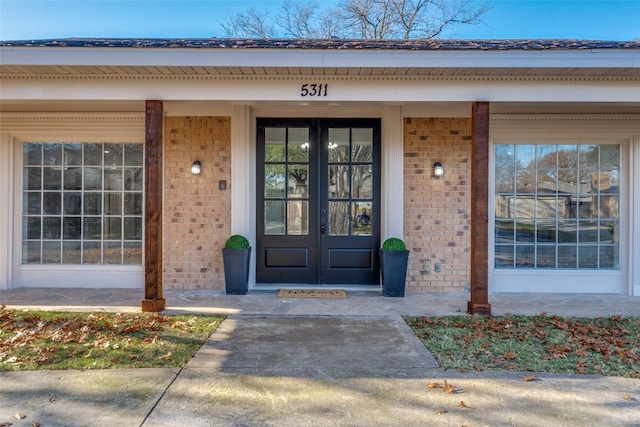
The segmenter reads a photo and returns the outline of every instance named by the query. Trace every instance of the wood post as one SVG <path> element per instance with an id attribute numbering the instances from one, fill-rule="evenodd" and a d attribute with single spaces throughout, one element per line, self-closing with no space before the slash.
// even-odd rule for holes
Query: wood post
<path id="1" fill-rule="evenodd" d="M 471 174 L 472 189 L 471 200 L 471 293 L 467 311 L 471 314 L 478 314 L 491 315 L 491 306 L 488 301 L 488 212 L 489 176 L 489 102 L 473 102 L 472 107 L 472 151 Z"/>
<path id="2" fill-rule="evenodd" d="M 163 166 L 163 102 L 156 100 L 147 100 L 145 111 L 145 241 L 145 267 L 144 271 L 145 289 L 145 298 L 142 302 L 142 312 L 158 312 L 164 310 L 166 301 L 163 297 L 162 280 L 162 207 L 163 182 L 162 178 Z"/>

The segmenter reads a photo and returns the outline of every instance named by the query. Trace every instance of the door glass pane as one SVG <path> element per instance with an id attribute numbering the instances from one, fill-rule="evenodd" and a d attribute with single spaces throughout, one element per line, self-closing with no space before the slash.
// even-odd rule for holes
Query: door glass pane
<path id="1" fill-rule="evenodd" d="M 43 169 L 43 188 L 46 190 L 62 190 L 62 172 L 61 168 L 45 167 Z"/>
<path id="2" fill-rule="evenodd" d="M 286 128 L 265 128 L 265 162 L 284 162 L 286 159 Z"/>
<path id="3" fill-rule="evenodd" d="M 289 174 L 288 187 L 288 196 L 291 198 L 304 198 L 308 197 L 308 165 L 290 165 L 288 170 Z"/>
<path id="4" fill-rule="evenodd" d="M 106 190 L 123 191 L 123 168 L 111 168 L 109 169 L 105 169 L 104 174 L 104 189 Z"/>
<path id="5" fill-rule="evenodd" d="M 288 151 L 288 158 L 289 162 L 308 162 L 309 156 L 309 128 L 289 128 Z"/>
<path id="6" fill-rule="evenodd" d="M 43 217 L 43 239 L 60 239 L 62 235 L 62 217 Z"/>
<path id="7" fill-rule="evenodd" d="M 264 220 L 265 228 L 265 234 L 270 235 L 285 235 L 285 201 L 265 201 L 265 216 Z"/>
<path id="8" fill-rule="evenodd" d="M 43 149 L 43 164 L 50 166 L 62 166 L 62 143 L 45 143 Z"/>
<path id="9" fill-rule="evenodd" d="M 122 242 L 104 242 L 104 257 L 103 264 L 122 264 Z"/>
<path id="10" fill-rule="evenodd" d="M 83 264 L 97 264 L 101 263 L 101 242 L 88 242 L 84 241 L 83 244 Z"/>
<path id="11" fill-rule="evenodd" d="M 353 162 L 359 162 L 361 163 L 373 161 L 373 129 L 352 129 L 352 156 Z"/>
<path id="12" fill-rule="evenodd" d="M 352 218 L 354 218 L 352 229 L 352 235 L 368 236 L 372 235 L 372 202 L 356 202 L 352 204 Z"/>
<path id="13" fill-rule="evenodd" d="M 353 190 L 352 197 L 356 199 L 370 199 L 373 197 L 372 176 L 372 165 L 354 165 L 352 168 L 352 182 Z"/>
<path id="14" fill-rule="evenodd" d="M 308 222 L 309 218 L 308 205 L 308 201 L 289 201 L 287 204 L 287 235 L 308 235 Z"/>
<path id="15" fill-rule="evenodd" d="M 330 201 L 329 204 L 328 220 L 329 224 L 329 235 L 349 235 L 349 202 L 338 202 Z"/>
<path id="16" fill-rule="evenodd" d="M 24 241 L 22 248 L 22 264 L 41 264 L 41 241 Z"/>
<path id="17" fill-rule="evenodd" d="M 102 148 L 102 144 L 89 143 L 84 145 L 84 165 L 101 166 L 102 164 L 102 154 L 103 150 Z"/>
<path id="18" fill-rule="evenodd" d="M 84 172 L 84 190 L 102 190 L 102 168 L 89 168 L 85 167 Z"/>
<path id="19" fill-rule="evenodd" d="M 350 158 L 349 153 L 349 129 L 337 128 L 330 128 L 328 132 L 328 141 L 327 146 L 329 154 L 328 158 L 330 163 L 339 162 L 349 162 Z"/>
<path id="20" fill-rule="evenodd" d="M 143 164 L 143 144 L 124 144 L 125 152 L 125 163 L 124 161 L 125 166 L 138 166 Z"/>
<path id="21" fill-rule="evenodd" d="M 516 268 L 534 268 L 535 252 L 535 246 L 531 245 L 516 245 Z"/>
<path id="22" fill-rule="evenodd" d="M 329 198 L 336 199 L 348 199 L 350 194 L 349 183 L 349 165 L 333 165 L 329 167 Z"/>
<path id="23" fill-rule="evenodd" d="M 543 246 L 541 245 L 537 247 L 536 268 L 555 268 L 555 256 L 556 246 L 547 245 Z"/>
<path id="24" fill-rule="evenodd" d="M 123 144 L 104 144 L 104 166 L 123 166 Z"/>
<path id="25" fill-rule="evenodd" d="M 61 264 L 61 241 L 43 241 L 43 253 L 42 260 L 43 264 Z"/>
<path id="26" fill-rule="evenodd" d="M 265 165 L 265 197 L 272 198 L 284 198 L 285 194 L 285 165 Z"/>
<path id="27" fill-rule="evenodd" d="M 142 242 L 124 242 L 124 251 L 123 264 L 142 264 Z"/>
<path id="28" fill-rule="evenodd" d="M 65 143 L 64 146 L 64 165 L 82 165 L 82 144 L 76 143 Z"/>
<path id="29" fill-rule="evenodd" d="M 47 192 L 43 194 L 43 213 L 50 215 L 61 215 L 61 193 L 57 192 Z"/>

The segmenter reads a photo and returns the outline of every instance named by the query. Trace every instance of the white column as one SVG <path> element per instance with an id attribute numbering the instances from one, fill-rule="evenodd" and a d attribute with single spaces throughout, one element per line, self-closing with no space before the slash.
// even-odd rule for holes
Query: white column
<path id="1" fill-rule="evenodd" d="M 629 160 L 626 166 L 629 173 L 628 188 L 629 206 L 629 210 L 627 223 L 629 228 L 629 241 L 626 262 L 628 266 L 628 273 L 630 288 L 630 294 L 634 296 L 640 296 L 640 261 L 640 228 L 640 224 L 637 219 L 640 218 L 640 135 L 636 135 L 631 139 Z"/>
<path id="2" fill-rule="evenodd" d="M 403 215 L 404 209 L 403 204 L 404 182 L 404 145 L 402 111 L 401 106 L 397 105 L 385 106 L 382 123 L 382 175 L 381 180 L 382 184 L 381 219 L 381 242 L 390 237 L 403 238 Z"/>
<path id="3" fill-rule="evenodd" d="M 11 285 L 13 254 L 12 247 L 13 249 L 14 239 L 12 234 L 14 217 L 13 213 L 14 209 L 13 197 L 14 183 L 13 175 L 14 167 L 14 148 L 12 143 L 12 136 L 8 133 L 1 133 L 0 136 L 0 289 L 8 289 Z"/>

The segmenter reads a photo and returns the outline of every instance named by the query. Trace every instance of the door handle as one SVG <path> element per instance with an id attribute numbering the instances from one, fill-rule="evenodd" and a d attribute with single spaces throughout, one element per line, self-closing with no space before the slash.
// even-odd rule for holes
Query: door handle
<path id="1" fill-rule="evenodd" d="M 324 235 L 326 226 L 326 220 L 325 218 L 321 218 L 320 221 L 320 227 L 321 235 Z"/>

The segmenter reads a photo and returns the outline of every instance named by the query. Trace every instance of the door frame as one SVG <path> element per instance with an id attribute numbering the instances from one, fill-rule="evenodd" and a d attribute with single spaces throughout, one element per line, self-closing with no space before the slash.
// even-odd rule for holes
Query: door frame
<path id="1" fill-rule="evenodd" d="M 283 118 L 256 118 L 256 214 L 256 278 L 261 275 L 264 284 L 291 283 L 309 285 L 377 285 L 379 278 L 379 262 L 381 194 L 381 118 Z M 267 164 L 262 161 L 265 152 L 263 128 L 275 128 L 293 129 L 302 127 L 309 129 L 309 137 L 313 148 L 308 157 L 309 176 L 307 200 L 308 234 L 288 234 L 285 227 L 284 235 L 267 235 L 264 221 L 266 196 L 262 194 L 265 190 L 263 175 Z M 365 199 L 358 197 L 354 200 L 351 186 L 346 201 L 350 208 L 348 235 L 331 234 L 330 218 L 326 216 L 331 202 L 328 185 L 330 160 L 326 146 L 331 128 L 356 129 L 372 129 L 371 159 L 366 161 L 348 158 L 349 169 L 369 164 L 372 168 L 371 194 Z M 370 234 L 351 234 L 356 215 L 351 209 L 362 203 L 371 205 L 370 215 L 373 226 Z M 267 259 L 282 267 L 266 268 Z M 343 198 L 339 198 L 340 203 L 346 202 Z M 288 157 L 282 161 L 289 163 Z"/>

